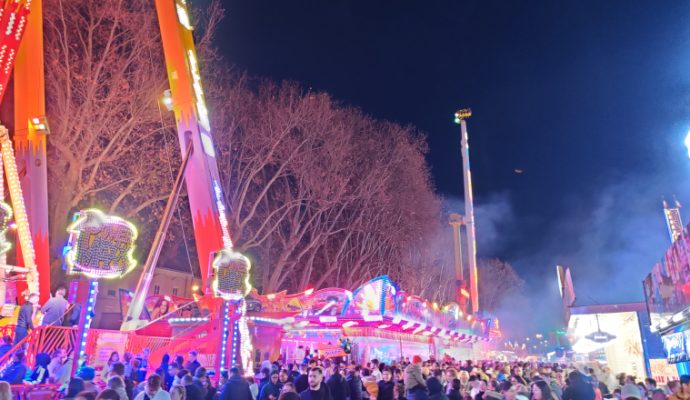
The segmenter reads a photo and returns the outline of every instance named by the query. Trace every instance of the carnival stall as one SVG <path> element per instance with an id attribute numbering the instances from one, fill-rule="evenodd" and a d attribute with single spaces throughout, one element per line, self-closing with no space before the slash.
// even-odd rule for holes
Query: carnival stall
<path id="1" fill-rule="evenodd" d="M 298 294 L 288 295 L 284 292 L 260 296 L 255 290 L 247 297 L 247 307 L 253 341 L 255 362 L 282 357 L 291 362 L 301 362 L 307 355 L 328 358 L 349 355 L 354 362 L 375 358 L 385 361 L 411 357 L 416 354 L 432 354 L 438 357 L 471 358 L 477 348 L 476 343 L 490 340 L 483 321 L 475 321 L 472 316 L 464 316 L 458 305 L 454 303 L 442 306 L 403 292 L 386 275 L 371 280 L 353 291 L 337 288 L 329 288 L 316 291 L 310 289 Z"/>

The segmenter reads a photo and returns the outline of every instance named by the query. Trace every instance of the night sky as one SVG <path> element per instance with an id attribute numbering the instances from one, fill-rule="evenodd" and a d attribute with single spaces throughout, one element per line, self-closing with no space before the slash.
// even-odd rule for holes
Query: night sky
<path id="1" fill-rule="evenodd" d="M 254 75 L 296 81 L 307 87 L 328 92 L 345 103 L 359 107 L 375 117 L 413 124 L 428 135 L 434 184 L 452 209 L 462 197 L 458 128 L 451 120 L 455 109 L 471 106 L 474 114 L 469 121 L 470 147 L 478 218 L 479 256 L 497 256 L 514 264 L 537 296 L 524 306 L 548 313 L 543 319 L 553 321 L 558 305 L 554 265 L 560 263 L 572 267 L 580 304 L 642 300 L 641 281 L 669 244 L 660 200 L 675 195 L 690 206 L 690 162 L 682 142 L 690 124 L 690 2 L 580 1 L 576 2 L 440 1 L 304 1 L 222 0 L 227 14 L 216 40 L 227 61 Z"/>

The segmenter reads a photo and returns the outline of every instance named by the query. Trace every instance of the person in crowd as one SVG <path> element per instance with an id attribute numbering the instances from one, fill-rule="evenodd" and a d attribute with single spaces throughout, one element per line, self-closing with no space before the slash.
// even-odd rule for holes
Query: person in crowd
<path id="1" fill-rule="evenodd" d="M 168 367 L 167 371 L 165 375 L 165 387 L 167 388 L 171 388 L 175 385 L 174 382 L 176 377 L 180 370 L 180 366 L 176 362 L 172 362 Z"/>
<path id="2" fill-rule="evenodd" d="M 105 381 L 109 375 L 112 368 L 112 365 L 117 362 L 120 362 L 120 357 L 118 352 L 117 351 L 113 351 L 110 355 L 103 368 L 100 375 L 101 380 Z"/>
<path id="3" fill-rule="evenodd" d="M 641 400 L 645 399 L 641 390 L 639 386 L 635 384 L 631 383 L 627 383 L 621 387 L 621 400 Z"/>
<path id="4" fill-rule="evenodd" d="M 159 368 L 162 372 L 163 386 L 164 390 L 167 390 L 171 388 L 172 378 L 170 374 L 170 355 L 167 353 L 165 353 L 162 358 Z"/>
<path id="5" fill-rule="evenodd" d="M 293 383 L 291 382 L 287 382 L 282 386 L 281 390 L 281 394 L 287 392 L 292 392 L 297 393 L 297 392 Z"/>
<path id="6" fill-rule="evenodd" d="M 23 380 L 26 375 L 28 369 L 25 363 L 25 353 L 21 350 L 19 350 L 14 353 L 10 366 L 3 372 L 2 376 L 0 376 L 0 380 L 5 381 L 11 384 L 20 384 Z"/>
<path id="7" fill-rule="evenodd" d="M 266 384 L 270 382 L 270 377 L 271 371 L 270 367 L 262 366 L 262 367 L 259 374 L 258 381 L 258 389 L 260 393 L 261 391 Z"/>
<path id="8" fill-rule="evenodd" d="M 205 381 L 207 377 L 207 370 L 203 367 L 198 367 L 193 375 L 193 381 L 196 386 L 200 388 L 204 398 L 206 398 L 208 390 L 205 384 Z"/>
<path id="9" fill-rule="evenodd" d="M 136 396 L 134 400 L 171 400 L 170 394 L 162 388 L 162 377 L 156 374 L 151 374 L 153 375 L 149 376 L 146 382 L 145 390 L 141 392 Z"/>
<path id="10" fill-rule="evenodd" d="M 107 387 L 113 390 L 118 394 L 119 400 L 130 400 L 126 390 L 125 383 L 120 376 L 111 376 L 107 381 Z"/>
<path id="11" fill-rule="evenodd" d="M 109 388 L 106 388 L 97 394 L 95 400 L 120 400 L 119 394 L 114 390 Z"/>
<path id="12" fill-rule="evenodd" d="M 58 384 L 61 386 L 66 382 L 69 377 L 69 367 L 66 363 L 66 352 L 62 349 L 55 349 L 52 354 L 50 362 L 47 367 L 49 376 L 50 383 Z"/>
<path id="13" fill-rule="evenodd" d="M 267 383 L 261 388 L 258 400 L 275 400 L 279 397 L 280 393 L 281 386 L 279 378 L 279 373 L 276 371 L 272 371 L 270 374 L 270 378 L 268 383 Z"/>
<path id="14" fill-rule="evenodd" d="M 378 383 L 378 396 L 375 398 L 378 400 L 395 400 L 395 384 L 393 381 L 393 377 L 392 372 L 390 368 L 387 367 L 382 370 L 382 379 Z"/>
<path id="15" fill-rule="evenodd" d="M 371 370 L 368 368 L 364 368 L 362 371 L 362 383 L 364 388 L 364 392 L 363 394 L 364 398 L 372 399 L 372 400 L 376 398 L 378 393 L 378 383 L 375 378 L 371 374 Z"/>
<path id="16" fill-rule="evenodd" d="M 137 370 L 137 381 L 142 382 L 146 381 L 146 376 L 148 368 L 148 362 L 150 355 L 150 348 L 144 348 L 141 354 L 138 355 L 136 359 L 140 362 Z"/>
<path id="17" fill-rule="evenodd" d="M 664 390 L 660 388 L 659 388 L 652 390 L 651 400 L 666 400 L 667 398 L 667 396 Z"/>
<path id="18" fill-rule="evenodd" d="M 279 380 L 282 386 L 283 385 L 288 382 L 292 383 L 293 382 L 292 378 L 288 369 L 281 369 L 279 373 Z"/>
<path id="19" fill-rule="evenodd" d="M 291 392 L 284 392 L 286 393 L 281 393 L 281 394 L 278 400 L 298 400 L 301 398 L 300 397 L 297 393 Z"/>
<path id="20" fill-rule="evenodd" d="M 49 375 L 48 366 L 50 364 L 51 358 L 48 354 L 44 353 L 40 353 L 36 355 L 35 365 L 31 373 L 28 382 L 32 384 L 44 384 L 48 382 Z"/>
<path id="21" fill-rule="evenodd" d="M 348 386 L 348 390 L 350 395 L 350 400 L 363 400 L 363 384 L 361 378 L 361 366 L 356 366 L 350 370 L 347 379 Z"/>
<path id="22" fill-rule="evenodd" d="M 536 380 L 531 384 L 530 391 L 530 395 L 529 400 L 554 400 L 549 384 L 542 380 Z"/>
<path id="23" fill-rule="evenodd" d="M 84 391 L 84 383 L 83 379 L 76 377 L 72 377 L 69 381 L 67 389 L 65 396 L 62 400 L 74 400 L 78 394 Z"/>
<path id="24" fill-rule="evenodd" d="M 65 287 L 61 285 L 56 288 L 54 296 L 50 298 L 42 307 L 43 318 L 42 325 L 62 326 L 65 314 L 69 305 L 68 301 L 65 298 L 67 291 Z"/>
<path id="25" fill-rule="evenodd" d="M 460 392 L 461 384 L 460 380 L 456 378 L 454 378 L 450 383 L 449 381 L 450 389 L 447 394 L 448 399 L 451 400 L 462 400 L 462 396 Z M 479 399 L 479 400 L 483 399 L 483 392 L 482 395 Z M 475 400 L 477 400 L 476 397 Z"/>
<path id="26" fill-rule="evenodd" d="M 429 393 L 429 400 L 449 400 L 445 394 L 443 385 L 439 379 L 434 376 L 432 376 L 427 379 L 426 383 Z"/>
<path id="27" fill-rule="evenodd" d="M 36 293 L 31 293 L 25 303 L 20 306 L 15 329 L 14 345 L 16 345 L 22 341 L 34 328 L 33 321 L 36 312 L 38 308 L 37 306 L 39 299 L 39 295 Z"/>
<path id="28" fill-rule="evenodd" d="M 83 366 L 79 368 L 77 376 L 84 380 L 84 391 L 88 391 L 97 392 L 98 388 L 93 382 L 96 376 L 96 372 L 94 368 L 89 366 Z"/>
<path id="29" fill-rule="evenodd" d="M 134 358 L 132 353 L 130 352 L 125 352 L 122 358 L 122 362 L 125 367 L 125 375 L 129 378 L 132 374 L 132 362 Z"/>
<path id="30" fill-rule="evenodd" d="M 2 339 L 2 344 L 0 344 L 0 357 L 4 356 L 7 353 L 12 349 L 13 345 L 13 339 L 9 336 L 4 336 Z"/>
<path id="31" fill-rule="evenodd" d="M 531 382 L 530 379 L 524 376 L 522 367 L 518 366 L 515 366 L 512 371 L 512 375 L 511 379 L 515 379 L 520 384 L 526 387 Z"/>
<path id="32" fill-rule="evenodd" d="M 193 375 L 195 374 L 197 367 L 198 369 L 201 365 L 200 363 L 197 359 L 198 355 L 197 351 L 194 350 L 189 352 L 188 356 L 188 360 L 184 367 L 187 370 Z"/>
<path id="33" fill-rule="evenodd" d="M 308 383 L 308 370 L 309 368 L 307 364 L 301 364 L 299 367 L 300 372 L 299 376 L 296 377 L 294 381 L 296 390 L 298 394 L 305 390 L 307 390 L 309 386 Z"/>
<path id="34" fill-rule="evenodd" d="M 12 400 L 13 398 L 10 385 L 9 383 L 4 381 L 0 381 L 0 400 Z"/>
<path id="35" fill-rule="evenodd" d="M 690 375 L 680 375 L 679 383 L 676 388 L 669 397 L 669 400 L 690 400 Z"/>
<path id="36" fill-rule="evenodd" d="M 129 364 L 130 366 L 130 373 L 128 377 L 133 383 L 135 387 L 140 383 L 142 382 L 140 379 L 140 362 L 141 362 L 139 358 L 132 358 Z"/>
<path id="37" fill-rule="evenodd" d="M 299 394 L 301 400 L 332 400 L 330 394 L 328 387 L 323 382 L 324 375 L 322 367 L 314 367 L 309 370 L 308 375 L 308 380 L 309 388 Z"/>
<path id="38" fill-rule="evenodd" d="M 229 371 L 229 377 L 227 382 L 223 388 L 222 392 L 220 395 L 220 400 L 252 400 L 253 398 L 248 382 L 241 376 L 238 368 L 232 367 Z"/>
<path id="39" fill-rule="evenodd" d="M 76 395 L 75 400 L 96 400 L 96 392 L 88 390 L 86 390 L 81 392 Z"/>
<path id="40" fill-rule="evenodd" d="M 595 400 L 595 393 L 590 383 L 586 379 L 584 374 L 576 370 L 571 372 L 568 376 L 569 381 L 568 385 L 564 391 L 562 400 Z"/>
<path id="41" fill-rule="evenodd" d="M 258 398 L 259 392 L 258 385 L 253 377 L 247 377 L 246 379 L 249 386 L 250 392 L 252 396 L 252 399 L 255 400 Z"/>
<path id="42" fill-rule="evenodd" d="M 406 398 L 409 400 L 427 400 L 428 398 L 426 383 L 423 377 L 421 368 L 422 360 L 418 354 L 412 357 L 412 363 L 405 368 L 404 383 L 406 390 Z"/>
<path id="43" fill-rule="evenodd" d="M 170 392 L 171 400 L 186 400 L 186 392 L 185 388 L 181 385 L 175 385 L 171 387 Z"/>
<path id="44" fill-rule="evenodd" d="M 117 362 L 112 365 L 111 370 L 109 377 L 117 376 L 121 378 L 124 383 L 125 387 L 125 391 L 127 395 L 128 399 L 133 400 L 134 396 L 133 392 L 134 390 L 134 384 L 132 380 L 125 374 L 126 369 L 124 364 L 120 362 Z"/>
<path id="45" fill-rule="evenodd" d="M 371 369 L 371 375 L 376 381 L 377 382 L 381 380 L 382 378 L 382 373 L 380 367 L 380 363 L 378 359 L 372 359 L 371 362 L 371 366 L 370 371 Z"/>
<path id="46" fill-rule="evenodd" d="M 328 379 L 326 383 L 331 394 L 331 400 L 346 400 L 349 396 L 349 387 L 348 383 L 341 373 L 339 365 L 335 364 L 333 367 L 331 376 Z"/>
<path id="47" fill-rule="evenodd" d="M 184 387 L 186 391 L 186 400 L 205 400 L 205 396 L 202 390 L 199 386 L 195 384 L 192 376 L 188 374 L 182 377 L 181 383 Z"/>

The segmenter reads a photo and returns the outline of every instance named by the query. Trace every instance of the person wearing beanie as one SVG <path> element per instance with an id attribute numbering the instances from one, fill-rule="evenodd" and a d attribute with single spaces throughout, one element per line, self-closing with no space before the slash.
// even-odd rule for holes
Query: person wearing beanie
<path id="1" fill-rule="evenodd" d="M 412 360 L 412 364 L 408 365 L 405 370 L 404 381 L 405 386 L 407 389 L 407 400 L 428 400 L 427 388 L 423 377 L 421 367 L 422 361 L 421 356 L 415 355 Z"/>

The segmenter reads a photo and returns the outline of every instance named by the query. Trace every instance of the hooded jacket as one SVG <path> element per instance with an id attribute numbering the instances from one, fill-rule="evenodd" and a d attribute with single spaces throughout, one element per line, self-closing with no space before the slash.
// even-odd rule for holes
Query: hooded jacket
<path id="1" fill-rule="evenodd" d="M 404 380 L 404 384 L 408 391 L 418 389 L 418 385 L 422 388 L 426 388 L 426 384 L 423 378 L 421 368 L 419 364 L 411 364 L 405 369 Z"/>

